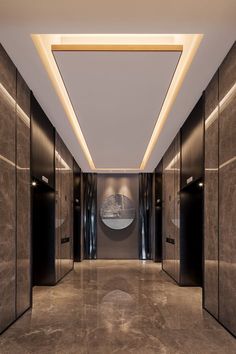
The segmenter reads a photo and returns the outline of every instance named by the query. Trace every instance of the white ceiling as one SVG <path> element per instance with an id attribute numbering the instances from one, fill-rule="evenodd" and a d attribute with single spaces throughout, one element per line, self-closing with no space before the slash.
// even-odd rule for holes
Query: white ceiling
<path id="1" fill-rule="evenodd" d="M 29 34 L 36 33 L 159 33 L 204 33 L 204 38 L 173 107 L 145 169 L 147 172 L 153 170 L 183 123 L 236 38 L 236 0 L 197 1 L 181 0 L 175 2 L 168 0 L 161 3 L 155 0 L 142 1 L 138 0 L 118 0 L 99 0 L 95 1 L 87 0 L 36 1 L 26 0 L 16 1 L 0 0 L 0 40 L 39 101 L 52 122 L 84 171 L 90 171 L 89 166 L 49 79 L 41 62 Z M 136 152 L 137 146 L 135 142 L 136 136 L 142 136 L 143 124 L 136 124 L 135 134 L 131 134 L 122 148 L 126 153 L 130 151 L 130 159 L 129 163 L 135 165 L 140 157 L 141 149 L 145 145 L 148 133 L 146 130 L 144 139 L 140 141 L 140 150 Z M 103 154 L 103 146 L 95 141 L 87 144 L 95 151 L 97 163 L 103 163 L 100 159 Z M 85 129 L 85 137 L 92 141 L 92 134 L 99 130 L 99 122 L 91 121 L 92 127 L 88 124 Z M 142 97 L 143 106 L 148 106 L 149 94 Z M 113 154 L 119 154 L 114 149 Z"/>
<path id="2" fill-rule="evenodd" d="M 97 169 L 102 168 L 122 168 L 126 169 L 133 168 L 139 169 L 158 116 L 180 56 L 181 52 L 72 52 L 55 51 L 54 55 L 68 93 L 95 165 Z"/>

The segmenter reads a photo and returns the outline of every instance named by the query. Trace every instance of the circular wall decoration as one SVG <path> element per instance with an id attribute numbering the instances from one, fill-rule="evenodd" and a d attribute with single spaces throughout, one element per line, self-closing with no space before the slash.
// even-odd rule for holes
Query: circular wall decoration
<path id="1" fill-rule="evenodd" d="M 124 229 L 131 225 L 135 218 L 135 209 L 132 200 L 126 196 L 121 194 L 114 194 L 116 195 L 111 195 L 105 198 L 102 203 L 100 210 L 100 216 L 104 224 L 110 228 L 115 230 L 119 230 Z"/>

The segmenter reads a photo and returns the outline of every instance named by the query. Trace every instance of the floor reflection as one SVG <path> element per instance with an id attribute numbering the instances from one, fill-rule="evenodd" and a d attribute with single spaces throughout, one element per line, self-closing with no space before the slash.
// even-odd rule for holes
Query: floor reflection
<path id="1" fill-rule="evenodd" d="M 161 269 L 160 265 L 151 262 L 98 260 L 96 261 L 86 261 L 76 264 L 74 271 L 67 276 L 55 287 L 35 287 L 34 292 L 34 300 L 33 309 L 23 316 L 0 337 L 0 353 L 16 354 L 39 353 L 47 354 L 56 353 L 99 353 L 103 354 L 118 353 L 140 353 L 144 354 L 159 353 L 213 354 L 222 353 L 232 354 L 236 352 L 236 340 L 229 334 L 207 313 L 201 308 L 201 288 L 182 288 L 177 286 Z"/>

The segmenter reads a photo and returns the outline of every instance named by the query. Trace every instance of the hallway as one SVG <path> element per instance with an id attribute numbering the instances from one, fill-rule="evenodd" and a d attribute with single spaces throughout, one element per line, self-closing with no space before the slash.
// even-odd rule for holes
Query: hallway
<path id="1" fill-rule="evenodd" d="M 198 354 L 223 353 L 232 354 L 236 352 L 236 343 L 233 337 L 201 307 L 201 288 L 179 287 L 161 270 L 160 264 L 140 261 L 128 261 L 99 260 L 75 263 L 74 271 L 70 272 L 59 284 L 53 287 L 35 287 L 33 293 L 33 308 L 24 315 L 7 330 L 3 334 L 0 338 L 0 354 L 57 353 L 87 353 L 99 353 L 103 354 L 120 353 L 164 354 L 175 353 Z"/>

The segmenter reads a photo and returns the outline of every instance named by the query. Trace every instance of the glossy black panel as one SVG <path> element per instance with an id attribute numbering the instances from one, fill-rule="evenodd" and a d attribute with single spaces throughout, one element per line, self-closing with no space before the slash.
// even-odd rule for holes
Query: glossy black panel
<path id="1" fill-rule="evenodd" d="M 162 160 L 158 165 L 154 172 L 154 191 L 155 195 L 154 199 L 155 217 L 155 225 L 154 252 L 153 259 L 156 261 L 161 262 L 162 260 L 162 179 L 163 167 Z"/>
<path id="2" fill-rule="evenodd" d="M 151 259 L 152 255 L 152 247 L 151 243 L 152 239 L 152 211 L 153 201 L 152 186 L 152 182 L 153 174 L 149 173 L 144 173 L 139 175 L 139 206 L 140 228 L 140 232 L 139 255 L 139 259 Z"/>
<path id="3" fill-rule="evenodd" d="M 182 156 L 181 171 L 181 188 L 185 187 L 189 183 L 203 177 L 204 166 L 203 164 L 204 140 L 203 142 L 204 134 L 203 136 L 204 128 L 204 101 L 203 96 L 198 102 L 190 114 L 187 120 L 181 129 L 181 152 Z"/>
<path id="4" fill-rule="evenodd" d="M 97 209 L 96 211 L 97 205 L 97 178 L 96 174 L 90 173 L 84 173 L 83 176 L 83 219 L 84 249 L 84 259 L 96 259 L 97 237 Z"/>
<path id="5" fill-rule="evenodd" d="M 32 241 L 33 245 L 33 285 L 51 285 L 55 283 L 55 194 L 54 190 L 40 181 L 36 181 L 37 185 L 32 187 L 32 233 L 33 237 Z"/>
<path id="6" fill-rule="evenodd" d="M 77 163 L 74 160 L 74 165 L 73 170 L 74 176 L 73 181 L 74 179 L 74 203 L 73 201 L 74 209 L 74 261 L 81 261 L 81 181 L 82 175 L 81 170 Z"/>
<path id="7" fill-rule="evenodd" d="M 46 115 L 32 94 L 31 99 L 31 172 L 32 176 L 36 178 L 41 181 L 43 180 L 46 183 L 51 187 L 54 188 L 55 184 L 55 162 L 54 155 L 55 135 L 54 128 L 50 122 Z"/>
<path id="8" fill-rule="evenodd" d="M 180 195 L 180 285 L 197 286 L 202 286 L 202 275 L 203 271 L 202 267 L 203 261 L 202 251 L 203 253 L 203 192 L 202 181 L 199 180 L 181 190 Z"/>

